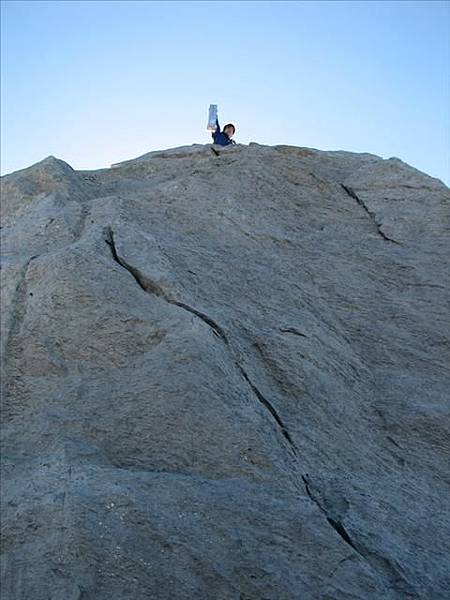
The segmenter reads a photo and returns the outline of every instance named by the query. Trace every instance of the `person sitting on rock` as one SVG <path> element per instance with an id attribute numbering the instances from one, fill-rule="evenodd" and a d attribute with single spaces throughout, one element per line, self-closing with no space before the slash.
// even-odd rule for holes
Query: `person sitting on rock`
<path id="1" fill-rule="evenodd" d="M 218 145 L 225 146 L 237 143 L 231 139 L 235 132 L 235 126 L 230 123 L 225 126 L 221 132 L 219 123 L 218 118 L 216 118 L 216 131 L 212 132 L 212 136 L 214 141 L 213 143 Z"/>

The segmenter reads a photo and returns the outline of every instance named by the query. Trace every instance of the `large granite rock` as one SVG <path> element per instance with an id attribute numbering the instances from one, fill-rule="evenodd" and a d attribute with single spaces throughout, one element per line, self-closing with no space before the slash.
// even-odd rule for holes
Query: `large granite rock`
<path id="1" fill-rule="evenodd" d="M 197 145 L 154 153 L 98 171 L 77 171 L 54 157 L 2 178 L 3 276 L 2 322 L 3 386 L 3 600 L 236 600 L 447 599 L 450 587 L 450 423 L 449 190 L 443 183 L 394 158 L 385 160 L 373 155 L 254 144 L 227 148 Z"/>

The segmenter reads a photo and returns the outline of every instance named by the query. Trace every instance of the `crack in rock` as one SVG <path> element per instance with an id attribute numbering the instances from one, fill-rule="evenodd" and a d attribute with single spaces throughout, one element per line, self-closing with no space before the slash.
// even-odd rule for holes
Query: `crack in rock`
<path id="1" fill-rule="evenodd" d="M 281 419 L 272 404 L 268 401 L 251 381 L 243 367 L 235 360 L 236 365 L 258 399 L 267 409 L 272 415 L 275 420 L 278 424 L 283 435 L 287 440 L 291 446 L 293 451 L 296 456 L 297 450 L 289 433 Z"/>
<path id="2" fill-rule="evenodd" d="M 297 450 L 293 441 L 287 429 L 278 413 L 272 404 L 260 391 L 251 380 L 246 371 L 235 356 L 227 336 L 222 328 L 209 316 L 185 303 L 178 301 L 173 298 L 157 283 L 143 276 L 139 270 L 129 264 L 122 258 L 118 255 L 114 240 L 114 234 L 111 228 L 107 228 L 105 241 L 110 247 L 113 259 L 122 267 L 132 275 L 136 282 L 143 291 L 162 297 L 168 303 L 179 307 L 193 314 L 199 318 L 210 327 L 214 334 L 221 339 L 228 348 L 231 354 L 234 363 L 240 373 L 258 400 L 272 416 L 279 428 L 283 436 L 289 444 L 294 454 L 297 455 Z"/>
<path id="3" fill-rule="evenodd" d="M 361 551 L 357 548 L 346 530 L 341 522 L 334 519 L 330 517 L 328 512 L 317 499 L 312 493 L 310 488 L 308 479 L 302 474 L 302 479 L 304 483 L 307 494 L 312 501 L 316 504 L 319 509 L 325 516 L 329 524 L 338 534 L 344 542 L 360 555 L 365 558 Z"/>
<path id="4" fill-rule="evenodd" d="M 387 584 L 389 588 L 399 586 L 401 587 L 405 598 L 409 598 L 417 600 L 417 593 L 405 577 L 394 564 L 393 561 L 372 551 L 367 548 L 361 549 L 356 545 L 343 525 L 341 521 L 331 518 L 328 512 L 315 496 L 312 494 L 307 476 L 302 475 L 303 480 L 307 494 L 325 516 L 329 525 L 333 528 L 343 541 L 355 551 L 374 571 L 383 573 L 387 580 Z M 349 556 L 339 562 L 336 568 L 345 560 L 351 558 Z"/>
<path id="5" fill-rule="evenodd" d="M 390 436 L 386 436 L 386 439 L 389 441 L 398 448 L 401 449 L 403 449 L 401 445 L 400 445 Z"/>
<path id="6" fill-rule="evenodd" d="M 383 232 L 381 228 L 381 224 L 377 222 L 375 212 L 370 211 L 362 199 L 357 195 L 353 189 L 341 183 L 341 186 L 347 194 L 352 198 L 357 201 L 357 202 L 365 211 L 369 215 L 376 227 L 378 234 L 385 240 L 396 244 L 401 246 L 401 243 L 389 237 Z"/>
<path id="7" fill-rule="evenodd" d="M 291 333 L 298 336 L 304 337 L 308 337 L 308 336 L 297 329 L 293 327 L 288 327 L 286 328 L 280 328 L 280 332 L 285 333 Z"/>

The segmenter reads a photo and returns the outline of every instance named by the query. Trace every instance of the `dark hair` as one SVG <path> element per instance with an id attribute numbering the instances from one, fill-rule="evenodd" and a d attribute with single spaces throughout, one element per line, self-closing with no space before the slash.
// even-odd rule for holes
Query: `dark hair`
<path id="1" fill-rule="evenodd" d="M 224 132 L 227 127 L 231 127 L 233 128 L 233 132 L 234 134 L 236 130 L 234 125 L 232 123 L 228 123 L 228 124 L 224 126 L 223 130 Z"/>

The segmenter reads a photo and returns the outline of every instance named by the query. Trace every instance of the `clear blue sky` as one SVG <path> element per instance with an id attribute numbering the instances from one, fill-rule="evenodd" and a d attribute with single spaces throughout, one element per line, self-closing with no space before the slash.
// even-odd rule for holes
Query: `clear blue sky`
<path id="1" fill-rule="evenodd" d="M 437 1 L 327 2 L 215 2 L 76 1 L 24 2 L 8 0 L 2 1 L 2 174 L 22 168 L 53 154 L 77 168 L 95 169 L 157 149 L 211 141 L 206 129 L 208 103 L 218 103 L 221 122 L 234 121 L 237 126 L 236 141 L 372 152 L 386 158 L 395 156 L 450 184 L 450 3 Z"/>

